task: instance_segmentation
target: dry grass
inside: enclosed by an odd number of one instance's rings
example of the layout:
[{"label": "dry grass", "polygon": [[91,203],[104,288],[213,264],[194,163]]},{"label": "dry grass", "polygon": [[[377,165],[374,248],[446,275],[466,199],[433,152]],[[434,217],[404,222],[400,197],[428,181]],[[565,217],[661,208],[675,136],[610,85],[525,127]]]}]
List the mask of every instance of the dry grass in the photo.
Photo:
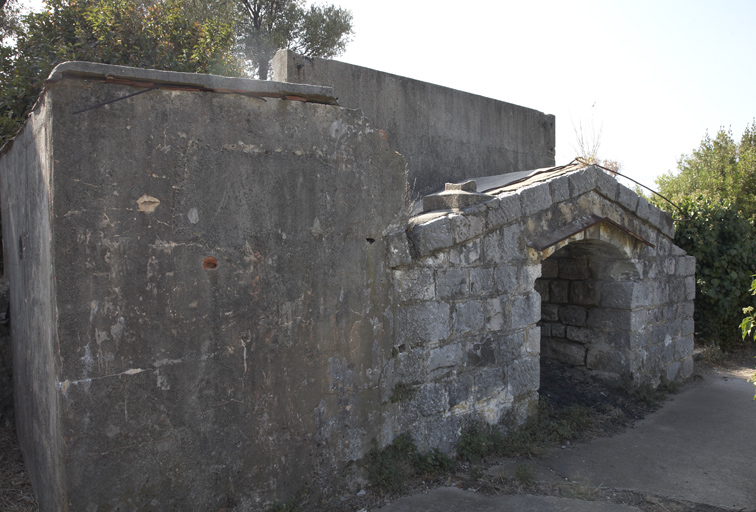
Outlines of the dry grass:
[{"label": "dry grass", "polygon": [[13,423],[6,418],[0,418],[0,510],[7,512],[39,512],[39,509],[24,464]]}]

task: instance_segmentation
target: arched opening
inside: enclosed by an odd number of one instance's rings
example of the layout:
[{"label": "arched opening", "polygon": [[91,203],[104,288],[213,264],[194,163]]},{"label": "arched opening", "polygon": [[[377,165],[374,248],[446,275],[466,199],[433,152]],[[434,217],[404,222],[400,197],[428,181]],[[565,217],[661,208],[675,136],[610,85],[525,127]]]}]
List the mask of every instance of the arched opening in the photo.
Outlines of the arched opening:
[{"label": "arched opening", "polygon": [[635,265],[622,251],[607,241],[590,239],[572,241],[543,260],[541,277],[535,281],[535,288],[541,296],[541,356],[568,365],[584,367],[601,376],[617,379],[630,375],[632,335],[634,323],[633,299],[636,284],[640,277]]}]

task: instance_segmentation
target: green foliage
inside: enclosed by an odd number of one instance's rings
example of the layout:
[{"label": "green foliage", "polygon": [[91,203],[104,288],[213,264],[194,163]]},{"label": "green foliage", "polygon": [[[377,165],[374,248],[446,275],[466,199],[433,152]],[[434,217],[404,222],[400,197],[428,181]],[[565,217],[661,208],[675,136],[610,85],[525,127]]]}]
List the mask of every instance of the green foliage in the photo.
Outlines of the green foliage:
[{"label": "green foliage", "polygon": [[268,78],[269,63],[277,49],[286,48],[308,57],[319,57],[330,58],[342,54],[350,40],[352,32],[352,16],[350,11],[330,5],[305,7],[304,0],[238,0],[238,17],[236,29],[243,55],[251,65],[250,74],[264,80]]},{"label": "green foliage", "polygon": [[424,453],[420,452],[409,434],[405,433],[395,438],[393,442],[382,450],[374,449],[369,452],[361,462],[367,470],[370,483],[385,492],[397,494],[403,490],[408,479],[413,476],[420,475],[429,475],[434,476],[445,473],[453,469],[455,463],[452,458],[436,449]]},{"label": "green foliage", "polygon": [[[747,307],[743,308],[743,314],[746,315],[743,319],[740,326],[743,340],[751,339],[756,341],[756,314],[752,305]],[[756,279],[754,279],[751,284],[750,291],[751,295],[756,295]],[[752,381],[756,387],[756,372],[749,380],[751,383]],[[756,393],[753,399],[756,400]],[[753,277],[756,278],[755,274]]]},{"label": "green foliage", "polygon": [[734,347],[742,338],[739,328],[743,307],[756,306],[756,301],[747,291],[751,275],[756,267],[756,228],[752,220],[746,218],[734,204],[703,197],[694,200],[685,197],[679,204],[689,221],[677,223],[675,244],[697,259],[695,314],[696,326],[701,338],[719,345],[726,350]]},{"label": "green foliage", "polygon": [[22,18],[16,32],[16,44],[0,46],[0,144],[12,136],[30,111],[48,75],[57,64],[69,60],[77,60],[188,72],[240,75],[242,71],[241,63],[233,58],[232,49],[235,39],[232,23],[215,18],[199,21],[188,18],[185,14],[182,0],[154,0],[148,3],[134,0],[48,0],[44,11],[30,14]]},{"label": "green foliage", "polygon": [[[747,219],[756,216],[756,119],[746,127],[739,143],[735,142],[731,131],[719,130],[713,140],[707,132],[698,149],[689,156],[683,155],[677,162],[678,173],[669,172],[657,178],[656,182],[660,193],[675,202],[681,201],[685,198],[702,196],[714,202],[723,201],[734,203]],[[660,208],[667,208],[657,197],[653,200]]]}]

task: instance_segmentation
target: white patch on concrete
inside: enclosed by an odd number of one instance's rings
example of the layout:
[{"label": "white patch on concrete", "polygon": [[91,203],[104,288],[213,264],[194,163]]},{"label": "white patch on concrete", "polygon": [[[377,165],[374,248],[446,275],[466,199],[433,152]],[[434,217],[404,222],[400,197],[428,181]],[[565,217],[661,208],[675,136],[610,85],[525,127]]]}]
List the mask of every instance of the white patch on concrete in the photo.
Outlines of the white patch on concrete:
[{"label": "white patch on concrete", "polygon": [[188,213],[188,217],[189,221],[193,224],[197,224],[199,220],[199,218],[198,211],[196,207],[192,207]]}]

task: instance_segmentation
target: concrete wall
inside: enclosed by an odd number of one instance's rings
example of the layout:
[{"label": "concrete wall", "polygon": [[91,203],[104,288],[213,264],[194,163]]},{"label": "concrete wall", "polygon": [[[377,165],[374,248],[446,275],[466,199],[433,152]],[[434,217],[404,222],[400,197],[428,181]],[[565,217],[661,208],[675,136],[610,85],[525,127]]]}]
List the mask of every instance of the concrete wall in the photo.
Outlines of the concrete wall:
[{"label": "concrete wall", "polygon": [[470,178],[553,166],[555,161],[555,117],[535,110],[448,88],[341,62],[317,58],[307,59],[286,50],[280,50],[273,59],[273,77],[278,81],[332,86],[341,106],[361,109],[377,128],[384,130],[391,146],[406,158],[409,171],[409,181],[415,195],[424,195],[443,187],[445,182],[455,182]]},{"label": "concrete wall", "polygon": [[52,239],[52,144],[53,132],[51,99],[42,96],[22,131],[13,142],[13,149],[0,157],[0,172],[4,266],[10,282],[10,302],[15,414],[21,445],[34,489],[45,490],[37,495],[42,510],[63,510],[65,505],[62,499],[63,473],[59,458],[63,448],[60,397],[57,388],[57,375],[63,362],[57,349],[59,341],[56,320],[58,312],[55,301],[56,287]]},{"label": "concrete wall", "polygon": [[[405,163],[358,112],[310,102],[255,98],[255,81],[237,95],[176,89],[176,84],[78,114],[73,112],[145,89],[104,80],[127,69],[85,66],[84,76],[73,66],[48,85],[37,110],[13,145],[1,158],[4,241],[11,282],[19,435],[43,510],[216,510],[234,505],[240,510],[260,510],[267,501],[287,499],[304,486],[323,491],[338,483],[337,471],[395,433],[384,431],[382,372],[392,352],[391,276],[387,264],[386,233],[404,226]],[[176,75],[150,72],[151,83],[168,81]],[[207,83],[226,91],[239,85]],[[298,99],[311,89],[300,87]]]}]

